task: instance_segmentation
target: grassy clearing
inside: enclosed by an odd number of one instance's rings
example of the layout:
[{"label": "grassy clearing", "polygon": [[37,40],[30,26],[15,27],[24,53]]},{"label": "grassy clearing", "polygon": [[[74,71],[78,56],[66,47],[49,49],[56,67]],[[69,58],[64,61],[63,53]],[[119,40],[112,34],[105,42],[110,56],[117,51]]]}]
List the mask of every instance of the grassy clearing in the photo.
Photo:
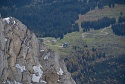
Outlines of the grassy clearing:
[{"label": "grassy clearing", "polygon": [[[103,51],[107,52],[107,54],[111,54],[111,52],[115,54],[118,53],[118,54],[121,53],[125,53],[124,50],[125,52],[124,46],[125,48],[125,37],[121,36],[114,35],[111,29],[111,27],[108,28],[103,31],[104,32],[108,32],[108,35],[95,35],[98,34],[102,34],[102,29],[98,30],[94,30],[92,29],[88,32],[85,33],[92,33],[84,36],[86,37],[82,37],[82,29],[80,26],[80,32],[75,32],[69,33],[65,35],[64,34],[64,38],[60,40],[59,38],[56,39],[56,43],[53,45],[50,40],[54,39],[56,38],[46,37],[45,40],[45,44],[47,45],[55,51],[59,53],[62,56],[68,56],[70,52],[71,54],[72,47],[73,45],[82,46],[84,46],[81,44],[85,44],[88,45],[88,48],[96,47],[97,48],[101,48],[100,51],[102,50]],[[125,15],[125,5],[115,5],[115,7],[114,8],[104,7],[104,9],[100,10],[96,8],[95,10],[92,10],[87,13],[88,14],[83,15],[79,15],[79,19],[75,22],[78,22],[79,23],[79,27],[82,21],[87,21],[98,20],[98,19],[103,17],[105,16],[109,17],[113,17],[118,18],[120,15],[121,10],[123,14],[124,17]],[[58,46],[61,46],[63,42],[68,42],[69,44],[70,45],[66,48],[62,48]]]},{"label": "grassy clearing", "polygon": [[[78,39],[82,39],[82,38],[81,34],[83,33],[77,32],[71,32],[73,33],[69,33],[65,35],[64,34],[64,38],[60,40],[58,37],[56,40],[56,43],[54,45],[50,42],[46,42],[51,40],[54,39],[56,38],[53,38],[49,37],[45,38],[46,43],[45,41],[46,46],[47,45],[52,49],[57,52],[61,55],[66,56],[64,55],[69,55],[70,50],[71,52],[72,45],[77,45],[77,41]],[[69,46],[66,48],[58,47],[61,46],[63,42],[65,42],[69,43]]]},{"label": "grassy clearing", "polygon": [[[125,47],[124,49],[125,45],[125,38],[124,36],[120,36],[114,35],[110,27],[109,27],[105,29],[104,32],[108,32],[108,34],[106,35],[98,35],[96,34],[100,34],[102,30],[103,29],[97,30],[92,30],[86,33],[92,33],[91,35],[87,35],[84,37],[83,38],[81,34],[83,33],[77,32],[73,32],[65,35],[63,39],[60,40],[59,38],[55,40],[57,40],[57,41],[54,45],[50,42],[48,42],[44,43],[50,47],[50,48],[59,53],[62,57],[69,56],[70,52],[71,54],[72,47],[73,45],[82,46],[84,46],[81,44],[84,44],[88,46],[88,48],[93,48],[91,47],[99,48],[101,52],[102,50],[104,53],[104,50],[107,54],[108,55],[114,54],[116,55],[122,53],[122,54],[124,53],[125,55]],[[66,48],[63,48],[59,47],[64,42],[68,42],[69,44],[70,45]],[[56,39],[54,38],[46,37],[48,38],[44,38],[47,40]]]},{"label": "grassy clearing", "polygon": [[92,21],[97,20],[101,18],[106,16],[111,18],[114,17],[118,18],[120,16],[120,12],[122,12],[125,17],[125,5],[118,5],[116,4],[114,8],[110,8],[107,6],[103,7],[105,8],[101,10],[97,8],[94,10],[89,11],[89,12],[84,15],[81,15],[80,13],[79,18],[76,22],[79,23],[80,26],[81,22],[86,21]]}]

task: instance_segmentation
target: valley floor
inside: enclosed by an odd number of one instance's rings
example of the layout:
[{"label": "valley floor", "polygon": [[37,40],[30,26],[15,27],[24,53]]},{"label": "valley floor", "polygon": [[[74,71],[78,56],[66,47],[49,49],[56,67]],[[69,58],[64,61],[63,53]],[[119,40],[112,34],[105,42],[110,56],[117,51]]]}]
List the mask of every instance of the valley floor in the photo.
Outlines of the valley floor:
[{"label": "valley floor", "polygon": [[[90,29],[90,31],[86,32],[82,32],[81,23],[83,21],[92,20],[99,19],[100,14],[104,14],[100,16],[102,17],[107,16],[109,17],[112,16],[117,18],[117,20],[119,16],[121,11],[123,12],[123,16],[125,16],[125,9],[123,9],[125,6],[121,5],[116,5],[115,8],[110,8],[106,7],[102,10],[96,9],[89,12],[85,15],[79,15],[79,20],[75,21],[79,23],[80,32],[74,32],[66,34],[63,39],[47,37],[43,39],[45,45],[47,45],[55,51],[59,53],[61,57],[62,58],[67,60],[66,63],[68,69],[72,74],[77,83],[82,79],[76,77],[78,77],[79,76],[85,80],[81,82],[83,82],[87,84],[91,84],[95,82],[93,81],[96,81],[95,84],[99,84],[103,81],[104,83],[117,83],[124,84],[121,82],[125,82],[123,80],[125,77],[123,77],[125,68],[124,63],[124,61],[117,61],[123,58],[124,58],[125,52],[125,36],[119,36],[114,34],[111,28],[111,26],[98,30]],[[94,57],[94,61],[89,61],[92,59],[85,60],[88,58],[84,58],[83,54],[93,57],[92,56],[95,54],[99,56]],[[114,72],[109,71],[112,70],[108,65],[108,63],[112,64],[114,62],[113,67]],[[68,45],[67,47],[63,47],[62,45],[64,42],[68,43]],[[75,64],[80,65],[76,68],[76,71],[74,71],[75,69],[74,67],[76,67]],[[108,74],[108,78],[107,78],[104,76]],[[115,69],[115,67],[119,67],[119,69]],[[95,15],[96,16],[92,16],[93,12]],[[104,71],[105,67],[107,71]],[[102,79],[99,79],[99,77],[102,77]],[[98,70],[96,71],[91,71],[92,70]],[[92,17],[87,17],[91,15]],[[104,57],[99,57],[100,56],[98,55],[102,56]],[[89,72],[88,70],[89,68],[90,70]],[[55,42],[51,41],[54,40]],[[118,65],[116,64],[119,63]],[[89,74],[84,74],[87,73]],[[114,75],[117,74],[119,75]],[[104,77],[104,81],[103,79]]]}]

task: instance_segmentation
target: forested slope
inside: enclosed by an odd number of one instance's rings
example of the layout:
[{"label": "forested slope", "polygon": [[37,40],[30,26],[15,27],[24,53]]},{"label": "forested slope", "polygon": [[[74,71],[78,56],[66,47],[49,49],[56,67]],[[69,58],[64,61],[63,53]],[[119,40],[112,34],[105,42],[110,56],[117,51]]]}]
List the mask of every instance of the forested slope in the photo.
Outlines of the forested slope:
[{"label": "forested slope", "polygon": [[[0,12],[3,17],[9,16],[13,16],[19,19],[25,24],[27,25],[29,29],[35,33],[36,33],[37,37],[53,37],[58,38],[59,36],[61,40],[59,44],[61,44],[64,42],[68,42],[69,44],[67,48],[58,47],[58,42],[53,45],[52,46],[50,42],[50,46],[56,47],[55,49],[63,51],[61,52],[67,56],[61,56],[64,58],[69,71],[71,72],[73,77],[78,84],[84,84],[82,83],[91,84],[102,84],[102,82],[108,84],[124,84],[125,74],[124,69],[125,71],[124,64],[125,64],[124,60],[125,56],[124,54],[125,46],[124,42],[125,28],[125,18],[121,11],[119,12],[118,10],[118,14],[116,19],[115,15],[112,17],[106,17],[102,16],[99,12],[97,18],[94,16],[96,20],[91,20],[85,21],[80,25],[75,21],[79,19],[78,15],[84,15],[88,13],[89,11],[98,9],[99,10],[103,10],[103,8],[108,7],[105,10],[109,9],[111,10],[117,6],[122,6],[120,9],[121,9],[125,6],[123,6],[125,4],[125,0],[25,0],[19,1],[21,0],[8,0],[7,2],[4,0],[0,0]],[[87,32],[85,36],[84,37],[82,36],[84,32]],[[59,42],[60,39],[55,39]],[[103,31],[102,27],[106,29]],[[79,26],[82,26],[81,30]],[[106,32],[108,34],[102,34]],[[81,31],[79,32],[74,32],[76,31]],[[68,37],[68,34],[72,34],[70,35]],[[104,13],[106,12],[102,12],[100,13]],[[92,14],[93,15],[96,13]]]},{"label": "forested slope", "polygon": [[1,3],[0,6],[1,6],[0,9],[1,15],[5,17],[8,16],[13,16],[19,19],[25,24],[29,27],[30,30],[34,31],[37,35],[38,36],[45,36],[58,37],[63,38],[63,34],[64,35],[71,32],[75,31],[79,31],[78,24],[75,23],[75,22],[78,18],[78,14],[84,14],[93,9],[95,9],[95,7],[99,7],[97,8],[101,9],[106,5],[110,7],[114,7],[116,3],[117,4],[125,4],[125,1],[123,0],[103,0],[67,0],[32,0],[19,1],[21,0],[9,0],[6,2],[5,0],[1,0],[0,3]]}]

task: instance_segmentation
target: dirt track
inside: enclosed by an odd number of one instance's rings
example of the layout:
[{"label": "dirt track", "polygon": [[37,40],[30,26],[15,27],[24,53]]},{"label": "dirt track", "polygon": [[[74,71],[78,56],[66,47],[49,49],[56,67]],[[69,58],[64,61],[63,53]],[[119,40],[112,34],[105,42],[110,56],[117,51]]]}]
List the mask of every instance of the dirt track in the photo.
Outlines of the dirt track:
[{"label": "dirt track", "polygon": [[[107,28],[102,29],[101,32],[97,34],[87,33],[85,32],[85,33],[82,33],[82,37],[85,37],[85,35],[108,35],[108,32],[104,32]],[[109,27],[108,27],[109,28]]]}]

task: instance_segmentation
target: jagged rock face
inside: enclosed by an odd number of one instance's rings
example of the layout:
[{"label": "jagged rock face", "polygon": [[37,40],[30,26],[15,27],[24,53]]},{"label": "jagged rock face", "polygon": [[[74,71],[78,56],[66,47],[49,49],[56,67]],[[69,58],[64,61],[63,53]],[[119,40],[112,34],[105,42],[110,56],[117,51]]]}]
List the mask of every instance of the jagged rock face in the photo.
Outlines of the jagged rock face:
[{"label": "jagged rock face", "polygon": [[25,25],[24,25],[18,20],[14,18],[10,17],[6,18],[0,18],[0,84],[75,84],[74,80],[71,77],[70,73],[68,72],[67,71],[65,64],[63,60],[59,58],[59,55],[54,52],[46,46],[41,44],[37,39],[35,35],[29,31]]}]

